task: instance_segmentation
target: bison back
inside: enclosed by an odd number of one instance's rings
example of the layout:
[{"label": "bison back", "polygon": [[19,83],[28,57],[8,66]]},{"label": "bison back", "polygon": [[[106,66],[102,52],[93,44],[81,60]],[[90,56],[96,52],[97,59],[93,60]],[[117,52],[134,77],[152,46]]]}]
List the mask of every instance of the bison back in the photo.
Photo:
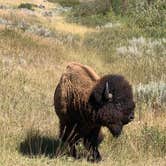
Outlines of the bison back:
[{"label": "bison back", "polygon": [[79,111],[80,108],[82,104],[86,105],[87,102],[91,93],[92,89],[99,79],[99,77],[90,67],[77,63],[70,63],[67,67],[65,71],[62,75],[58,84],[55,91],[54,98],[54,104],[56,112],[59,117],[63,117],[69,114],[69,108],[74,108]]}]

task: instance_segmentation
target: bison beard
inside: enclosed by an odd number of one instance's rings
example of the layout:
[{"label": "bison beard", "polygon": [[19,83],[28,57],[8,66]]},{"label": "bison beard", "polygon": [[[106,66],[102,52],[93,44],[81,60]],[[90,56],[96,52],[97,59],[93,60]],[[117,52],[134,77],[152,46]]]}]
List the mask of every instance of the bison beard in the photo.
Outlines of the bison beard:
[{"label": "bison beard", "polygon": [[96,161],[100,161],[101,157],[98,148],[99,145],[103,139],[103,135],[101,129],[102,126],[106,126],[110,131],[114,137],[118,137],[121,133],[123,125],[127,124],[134,119],[134,111],[135,105],[133,99],[132,89],[129,83],[125,80],[123,76],[117,75],[107,75],[101,78],[89,67],[78,63],[72,63],[67,66],[65,73],[63,73],[55,91],[54,98],[54,104],[56,113],[59,118],[60,126],[60,137],[64,142],[68,142],[70,149],[70,154],[77,159],[78,155],[76,151],[75,145],[79,139],[83,138],[84,145],[90,153],[87,160]]}]

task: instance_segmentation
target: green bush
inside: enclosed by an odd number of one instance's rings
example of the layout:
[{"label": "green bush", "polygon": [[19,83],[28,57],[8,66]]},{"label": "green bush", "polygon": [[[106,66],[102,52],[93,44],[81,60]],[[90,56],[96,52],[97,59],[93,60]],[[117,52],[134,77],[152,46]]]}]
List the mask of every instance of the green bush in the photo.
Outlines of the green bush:
[{"label": "green bush", "polygon": [[112,9],[115,14],[121,14],[122,12],[122,0],[112,0]]},{"label": "green bush", "polygon": [[110,0],[94,0],[96,1],[83,2],[78,5],[74,7],[70,14],[68,16],[68,20],[72,22],[79,23],[87,26],[91,26],[93,27],[98,25],[102,25],[110,20],[110,13],[109,15],[110,7],[111,7]]},{"label": "green bush", "polygon": [[25,8],[31,10],[35,10],[32,8],[37,7],[37,5],[29,3],[22,3],[17,7],[20,8]]},{"label": "green bush", "polygon": [[165,31],[166,23],[166,3],[162,0],[158,0],[153,3],[150,5],[148,5],[147,0],[139,1],[133,0],[135,1],[129,1],[129,4],[127,12],[127,16],[131,18],[133,22],[147,34],[150,34],[147,36],[162,37],[166,35],[166,29]]},{"label": "green bush", "polygon": [[110,9],[110,0],[97,0],[88,2],[83,3],[79,3],[81,4],[76,8],[75,9],[74,15],[77,16],[88,16],[96,14],[106,14],[106,11],[107,13]]},{"label": "green bush", "polygon": [[166,37],[166,11],[166,3],[162,0],[158,0],[154,1],[149,5],[147,1],[148,0],[139,1],[133,0],[129,0],[126,7],[126,11],[127,12],[123,13],[122,6],[123,8],[122,1],[123,0],[116,0],[118,1],[112,0],[113,1],[107,0],[97,0],[93,1],[81,3],[73,8],[72,12],[69,15],[68,20],[74,22],[79,23],[85,25],[95,27],[93,26],[103,25],[107,22],[111,22],[114,20],[123,22],[130,27],[134,26],[135,28],[141,32],[143,36],[157,38]]}]

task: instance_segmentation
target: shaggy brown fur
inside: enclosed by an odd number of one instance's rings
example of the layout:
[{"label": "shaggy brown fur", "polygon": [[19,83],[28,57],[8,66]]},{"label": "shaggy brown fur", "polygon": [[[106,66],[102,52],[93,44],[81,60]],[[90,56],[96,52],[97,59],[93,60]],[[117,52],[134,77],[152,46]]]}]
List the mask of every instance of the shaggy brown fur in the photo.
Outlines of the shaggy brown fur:
[{"label": "shaggy brown fur", "polygon": [[68,141],[70,148],[70,152],[72,156],[77,157],[77,153],[75,147],[75,143],[81,138],[83,138],[85,147],[91,152],[88,158],[93,161],[98,161],[102,159],[98,150],[98,147],[103,138],[101,130],[101,126],[106,126],[115,137],[119,136],[121,133],[123,125],[129,123],[134,117],[134,109],[135,105],[133,101],[132,89],[128,82],[124,78],[123,76],[117,75],[108,75],[101,78],[89,67],[78,63],[72,63],[67,66],[66,71],[62,75],[59,83],[56,88],[54,96],[54,100],[55,110],[59,118],[60,122],[60,137],[64,141]]}]

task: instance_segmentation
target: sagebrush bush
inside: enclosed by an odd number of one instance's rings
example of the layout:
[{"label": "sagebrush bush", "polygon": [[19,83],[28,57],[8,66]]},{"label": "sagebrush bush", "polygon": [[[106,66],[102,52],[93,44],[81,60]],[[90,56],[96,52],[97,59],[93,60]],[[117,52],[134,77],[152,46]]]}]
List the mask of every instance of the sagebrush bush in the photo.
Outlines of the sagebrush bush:
[{"label": "sagebrush bush", "polygon": [[129,40],[128,39],[128,44],[125,46],[121,46],[116,49],[117,53],[117,55],[124,57],[126,56],[130,56],[134,58],[136,57],[149,56],[149,57],[156,56],[166,56],[166,41],[163,37],[163,39],[158,39],[158,40],[147,38],[149,39],[147,39],[143,37],[135,38],[135,37]]},{"label": "sagebrush bush", "polygon": [[141,83],[137,86],[134,88],[136,101],[142,103],[153,104],[151,103],[156,102],[162,104],[166,104],[166,83],[162,82],[151,82],[148,84],[141,84]]}]

